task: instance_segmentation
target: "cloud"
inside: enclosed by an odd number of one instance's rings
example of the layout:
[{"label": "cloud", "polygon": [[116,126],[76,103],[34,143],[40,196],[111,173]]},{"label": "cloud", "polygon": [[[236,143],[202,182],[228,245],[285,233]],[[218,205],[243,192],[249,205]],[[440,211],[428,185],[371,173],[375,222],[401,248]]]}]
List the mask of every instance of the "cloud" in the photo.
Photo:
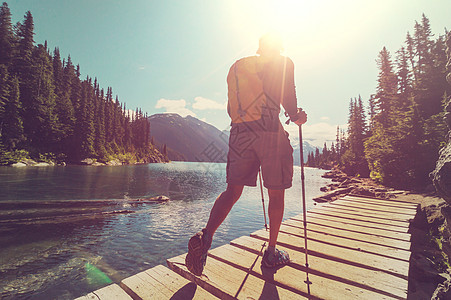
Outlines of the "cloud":
[{"label": "cloud", "polygon": [[[311,124],[307,123],[302,125],[302,129],[303,139],[307,141],[314,146],[319,147],[323,147],[325,141],[329,147],[333,141],[335,143],[337,130],[337,125],[333,125],[325,122],[321,122],[319,123]],[[298,126],[293,123],[288,124],[290,125],[284,125],[285,130],[289,133],[290,139],[295,146],[299,143],[299,137],[298,139],[299,131]],[[346,130],[347,125],[339,125],[340,129]]]},{"label": "cloud", "polygon": [[330,118],[326,116],[324,116],[320,118],[321,120],[326,121],[330,120]]},{"label": "cloud", "polygon": [[182,116],[183,117],[187,117],[185,116],[190,115],[196,118],[196,114],[192,111],[186,107],[186,102],[184,99],[176,100],[171,100],[162,98],[157,101],[155,108],[160,109],[162,108],[166,110],[165,112],[170,113],[176,113]]},{"label": "cloud", "polygon": [[200,97],[195,97],[194,101],[195,101],[193,105],[192,104],[193,109],[202,110],[223,110],[227,107],[225,106],[227,105],[219,103],[213,100],[202,97],[198,96]]}]

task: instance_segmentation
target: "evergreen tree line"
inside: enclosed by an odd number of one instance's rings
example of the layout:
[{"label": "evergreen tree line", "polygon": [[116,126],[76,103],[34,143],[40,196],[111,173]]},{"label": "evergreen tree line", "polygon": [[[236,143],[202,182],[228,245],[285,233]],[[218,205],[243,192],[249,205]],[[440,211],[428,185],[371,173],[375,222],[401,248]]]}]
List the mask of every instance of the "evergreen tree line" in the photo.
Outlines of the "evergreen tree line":
[{"label": "evergreen tree line", "polygon": [[66,59],[61,59],[59,49],[55,48],[51,54],[46,43],[35,45],[33,16],[29,10],[25,15],[23,21],[12,26],[10,9],[5,1],[0,8],[0,164],[8,164],[21,159],[29,157],[40,160],[79,161],[84,158],[96,158],[101,161],[107,161],[111,159],[119,159],[126,162],[146,161],[155,150],[150,143],[149,130],[149,123],[146,116],[138,109],[133,113],[128,112],[124,104],[119,102],[118,96],[114,100],[112,88],[108,87],[106,93],[96,80],[87,76],[85,80],[80,79],[80,67],[73,64],[70,56]]},{"label": "evergreen tree line", "polygon": [[337,134],[337,141],[328,150],[325,144],[322,153],[318,151],[309,155],[307,165],[317,167],[325,167],[338,166],[350,175],[368,176],[386,185],[404,188],[419,187],[429,184],[429,173],[434,169],[439,150],[446,143],[447,129],[444,119],[444,107],[451,92],[451,88],[446,81],[446,66],[445,39],[447,32],[435,39],[431,32],[429,19],[423,14],[421,22],[415,22],[413,34],[407,33],[405,44],[397,51],[394,59],[385,47],[381,50],[376,61],[379,69],[376,92],[370,97],[366,111],[360,96],[350,100],[347,134]]}]

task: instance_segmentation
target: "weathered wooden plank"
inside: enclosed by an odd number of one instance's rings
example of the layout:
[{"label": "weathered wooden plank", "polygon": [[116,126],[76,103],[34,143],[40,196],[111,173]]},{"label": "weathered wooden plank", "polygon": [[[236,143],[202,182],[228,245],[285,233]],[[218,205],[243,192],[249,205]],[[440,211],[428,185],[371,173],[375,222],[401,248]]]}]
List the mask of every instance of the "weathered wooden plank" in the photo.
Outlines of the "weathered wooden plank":
[{"label": "weathered wooden plank", "polygon": [[311,211],[314,213],[325,215],[329,215],[343,217],[350,219],[353,219],[363,221],[370,223],[383,224],[390,225],[398,227],[409,228],[409,223],[404,220],[396,220],[390,219],[386,217],[382,218],[380,217],[374,216],[374,214],[369,215],[361,212],[342,209],[338,209],[333,207],[328,206],[324,206],[319,210]]},{"label": "weathered wooden plank", "polygon": [[[369,232],[365,232],[363,228],[359,228],[360,232],[355,230],[355,226],[348,224],[342,224],[341,227],[336,227],[326,226],[323,224],[313,223],[308,218],[307,223],[307,228],[308,232],[312,232],[323,233],[328,235],[351,239],[354,240],[366,242],[378,245],[383,245],[389,247],[410,251],[410,242],[400,240],[373,234]],[[303,221],[296,219],[292,219],[284,220],[284,224],[300,228],[304,228]]]},{"label": "weathered wooden plank", "polygon": [[[193,281],[207,291],[222,299],[307,299],[306,297],[299,294],[276,285],[272,282],[266,281],[253,275],[252,272],[247,272],[215,259],[214,257],[209,257],[202,276],[196,276],[189,272],[184,264],[185,254],[172,258],[167,261],[169,267],[174,271],[186,278]],[[255,264],[253,268],[259,268],[260,266]],[[256,255],[253,256],[255,261]],[[253,266],[250,263],[249,267]]]},{"label": "weathered wooden plank", "polygon": [[371,217],[380,220],[378,221],[384,220],[388,220],[394,222],[394,221],[398,222],[403,225],[410,225],[407,222],[413,217],[394,213],[383,212],[379,212],[371,210],[364,208],[351,207],[338,204],[328,203],[322,206],[322,210],[336,210],[340,212],[361,216]]},{"label": "weathered wooden plank", "polygon": [[[352,285],[346,282],[339,281],[326,276],[322,276],[317,273],[309,273],[309,279],[313,284],[310,285],[310,296],[322,299],[360,299],[393,298],[386,294],[382,295],[377,291],[360,288]],[[306,272],[301,268],[295,268],[299,265],[290,264],[277,270],[261,267],[261,255],[258,257],[257,263],[260,267],[252,269],[251,273],[266,279],[266,280],[273,281],[278,285],[286,286],[288,288],[297,290],[308,294],[308,289],[307,285],[304,281],[306,278]],[[226,245],[218,248],[211,251],[211,256],[232,265],[237,268],[244,269],[255,259],[255,253],[253,256],[246,252],[230,245]],[[294,256],[294,251],[290,249],[285,249],[290,255]]]},{"label": "weathered wooden plank", "polygon": [[[408,284],[407,280],[383,272],[365,269],[339,262],[315,256],[309,255],[309,273],[329,278],[333,280],[349,284],[359,289],[364,289],[377,292],[382,294],[405,298],[407,294]],[[243,236],[232,241],[231,245],[250,251],[254,253],[259,253],[262,241],[256,238]],[[289,249],[291,261],[291,266],[305,271],[305,252],[294,251]]]},{"label": "weathered wooden plank", "polygon": [[384,216],[389,216],[394,215],[395,217],[399,217],[399,219],[404,220],[412,219],[416,215],[416,211],[407,211],[403,209],[397,208],[386,208],[379,206],[375,206],[368,204],[356,204],[346,200],[337,200],[329,203],[332,206],[336,206],[340,208],[354,209],[367,212],[367,210],[369,214],[376,214]]},{"label": "weathered wooden plank", "polygon": [[413,210],[417,211],[418,204],[408,203],[398,202],[394,200],[389,199],[385,200],[383,199],[365,198],[348,195],[340,199],[354,202],[357,203],[364,203],[378,205],[385,207],[393,207],[406,209]]},{"label": "weathered wooden plank", "polygon": [[[342,236],[331,235],[324,232],[308,231],[307,235],[309,239],[334,245],[345,248],[352,249],[359,251],[392,258],[409,262],[411,253],[407,250],[398,249],[381,244],[371,243],[364,241],[342,237]],[[280,231],[282,232],[301,237],[304,238],[304,229],[302,228],[291,226],[285,223],[281,225]],[[308,224],[306,228],[309,228]]]},{"label": "weathered wooden plank", "polygon": [[139,298],[148,299],[169,299],[171,296],[171,292],[156,282],[149,276],[144,271],[135,275],[122,280],[121,287],[136,299],[141,299]]},{"label": "weathered wooden plank", "polygon": [[[381,223],[365,222],[367,221],[350,218],[349,216],[340,216],[328,213],[315,210],[315,211],[307,211],[307,220],[320,220],[320,222],[327,221],[331,222],[333,224],[339,224],[340,227],[342,223],[343,224],[349,224],[357,226],[360,228],[364,228],[373,229],[380,233],[383,236],[387,235],[403,240],[409,241],[411,236],[407,233],[409,229],[408,227],[402,227],[389,225]],[[296,219],[302,220],[302,215],[297,217],[293,218]]]},{"label": "weathered wooden plank", "polygon": [[[323,226],[340,229],[341,228],[346,227],[346,230],[354,231],[356,232],[372,234],[373,235],[408,242],[410,242],[410,234],[406,233],[408,231],[408,227],[403,233],[395,230],[399,227],[393,227],[386,225],[371,224],[371,223],[356,221],[358,220],[348,220],[344,218],[335,217],[319,215],[307,213],[307,222]],[[301,214],[300,216],[290,218],[294,220],[303,222],[303,218]]]},{"label": "weathered wooden plank", "polygon": [[118,285],[116,284],[112,284],[105,287],[90,293],[84,296],[74,299],[77,300],[108,300],[112,299],[125,300],[129,300],[133,299]]},{"label": "weathered wooden plank", "polygon": [[417,207],[413,206],[409,207],[386,203],[380,203],[373,201],[368,201],[367,199],[363,199],[349,198],[345,197],[334,201],[333,202],[339,203],[341,202],[346,203],[351,203],[355,205],[364,205],[369,207],[373,207],[382,210],[386,210],[390,211],[394,210],[399,211],[399,212],[404,214],[415,215],[417,211]]},{"label": "weathered wooden plank", "polygon": [[166,267],[161,265],[145,271],[147,274],[165,286],[174,293],[173,294],[170,299],[218,299],[214,296],[195,284],[194,282],[189,281]]},{"label": "weathered wooden plank", "polygon": [[[310,254],[350,264],[351,264],[365,268],[386,272],[407,279],[409,267],[409,263],[404,261],[368,253],[354,249],[345,248],[313,240],[308,240],[308,249]],[[304,239],[300,237],[284,233],[279,233],[278,240],[278,244],[292,249],[298,251],[304,251]],[[259,230],[250,235],[266,241],[268,240],[268,233],[264,230]]]},{"label": "weathered wooden plank", "polygon": [[148,270],[147,270],[125,279],[121,283],[121,287],[136,299],[213,299],[217,299],[216,297],[210,294],[201,288],[165,267],[160,265]]},{"label": "weathered wooden plank", "polygon": [[349,194],[344,197],[344,198],[348,197],[353,198],[365,200],[379,201],[382,203],[386,202],[395,203],[398,205],[415,206],[416,206],[419,204],[414,201],[406,201],[405,199],[401,200],[399,198],[395,198],[385,199],[374,197],[362,195]]}]

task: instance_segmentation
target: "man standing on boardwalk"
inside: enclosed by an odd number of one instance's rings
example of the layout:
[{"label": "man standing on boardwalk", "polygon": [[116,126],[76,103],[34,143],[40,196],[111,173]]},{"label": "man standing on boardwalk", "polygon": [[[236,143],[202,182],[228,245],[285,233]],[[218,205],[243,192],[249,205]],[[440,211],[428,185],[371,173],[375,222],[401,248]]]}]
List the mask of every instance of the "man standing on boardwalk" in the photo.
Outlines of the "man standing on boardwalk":
[{"label": "man standing on boardwalk", "polygon": [[299,126],[306,122],[307,116],[305,112],[297,109],[297,102],[294,81],[294,64],[289,58],[281,55],[283,49],[281,39],[274,34],[266,34],[259,41],[258,55],[244,58],[237,61],[231,67],[227,78],[228,86],[228,113],[231,118],[231,128],[229,142],[229,150],[227,160],[227,188],[216,200],[205,228],[190,239],[188,245],[188,253],[185,260],[188,270],[194,274],[200,276],[206,263],[208,251],[211,246],[213,236],[241,195],[244,186],[256,186],[257,176],[261,169],[264,185],[268,189],[269,199],[269,243],[262,260],[262,265],[266,267],[273,267],[283,265],[289,262],[289,256],[285,251],[276,249],[277,239],[284,212],[284,190],[291,187],[293,174],[293,150],[287,135],[279,119],[281,104],[292,121]]}]

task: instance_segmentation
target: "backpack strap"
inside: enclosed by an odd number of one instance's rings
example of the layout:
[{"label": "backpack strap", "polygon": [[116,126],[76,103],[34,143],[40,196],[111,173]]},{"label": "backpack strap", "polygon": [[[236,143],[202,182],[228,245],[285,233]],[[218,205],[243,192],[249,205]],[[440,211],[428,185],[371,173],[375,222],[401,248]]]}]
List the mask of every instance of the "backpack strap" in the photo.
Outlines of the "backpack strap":
[{"label": "backpack strap", "polygon": [[236,83],[236,95],[238,103],[239,108],[238,109],[238,115],[239,113],[240,117],[244,117],[246,115],[246,111],[243,110],[242,107],[239,95],[239,86],[238,77],[236,73],[236,68],[238,61],[234,66],[234,72]]},{"label": "backpack strap", "polygon": [[281,104],[283,103],[284,99],[285,86],[286,74],[287,61],[287,57],[283,57],[284,61],[283,70],[282,78],[281,89],[280,100]]}]

